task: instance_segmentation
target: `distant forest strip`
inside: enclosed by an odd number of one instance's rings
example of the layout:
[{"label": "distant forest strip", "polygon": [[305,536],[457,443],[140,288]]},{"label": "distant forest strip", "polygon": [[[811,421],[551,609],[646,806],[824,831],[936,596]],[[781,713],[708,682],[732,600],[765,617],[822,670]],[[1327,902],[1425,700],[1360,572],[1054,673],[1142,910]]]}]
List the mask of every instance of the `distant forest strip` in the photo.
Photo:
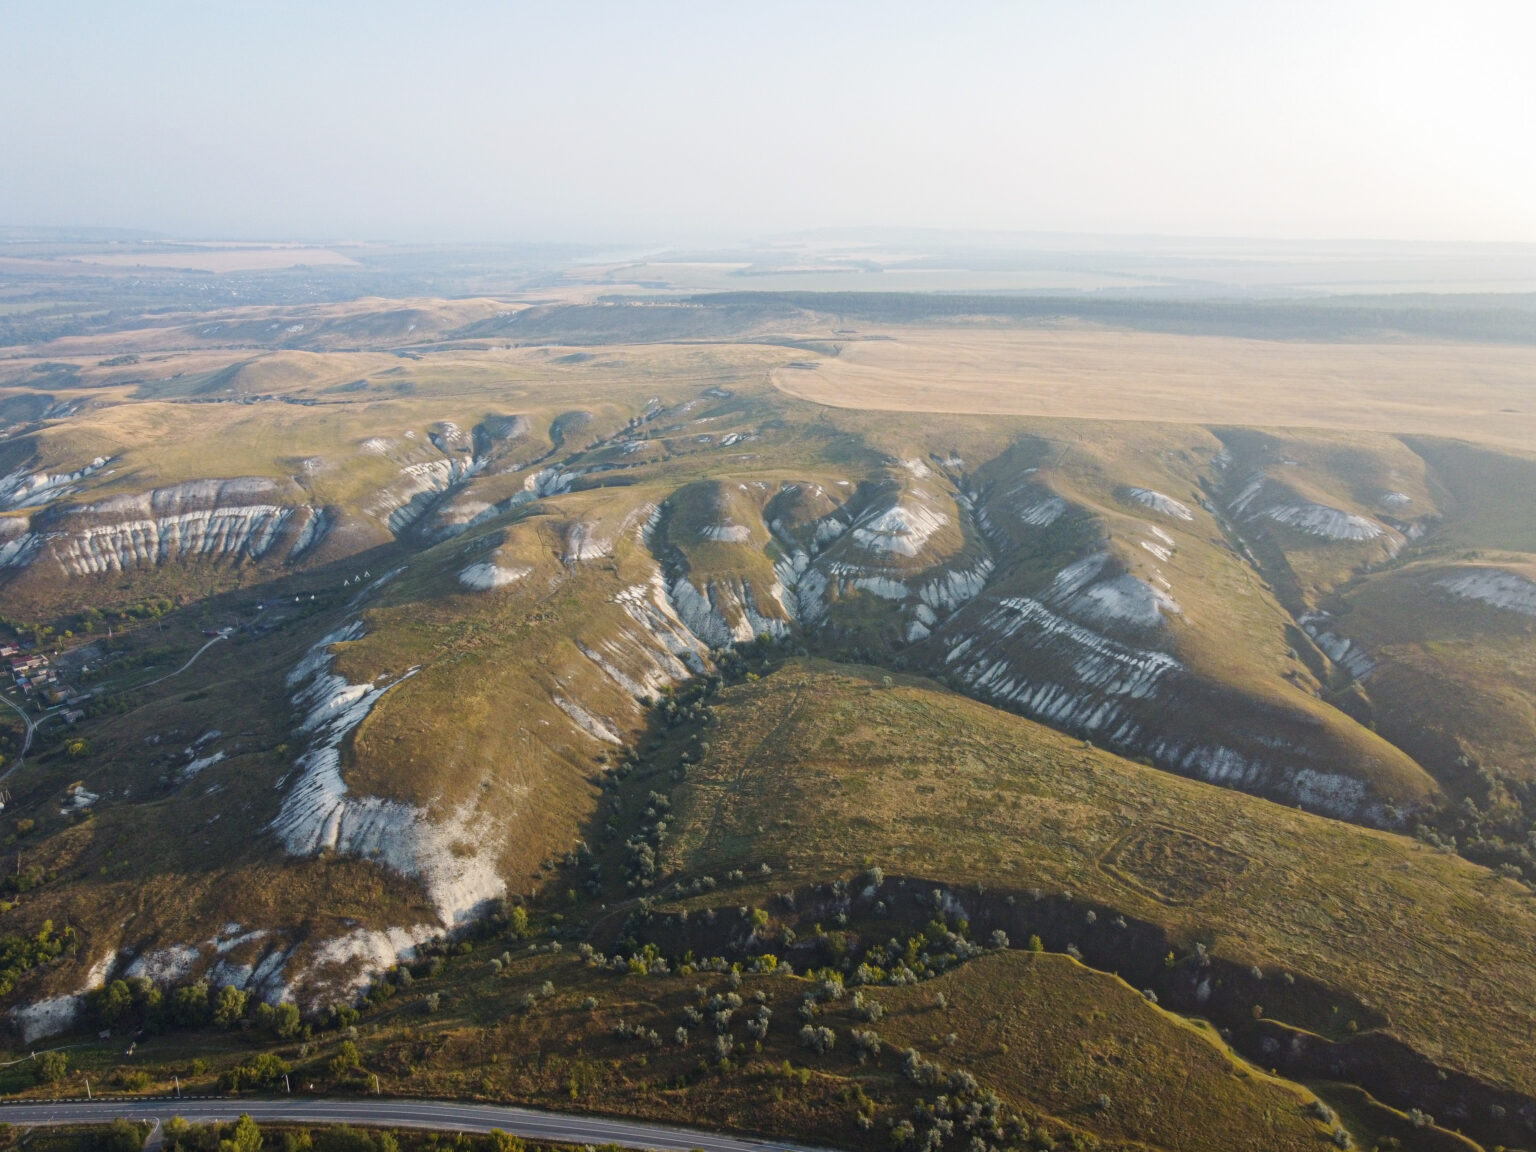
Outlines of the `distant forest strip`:
[{"label": "distant forest strip", "polygon": [[1092,297],[870,292],[731,292],[686,296],[685,303],[728,309],[757,306],[768,313],[794,308],[868,322],[907,323],[975,316],[1031,321],[1075,319],[1158,332],[1278,339],[1341,340],[1392,335],[1429,339],[1536,345],[1536,293],[1447,295],[1345,296],[1312,301],[1189,300]]}]

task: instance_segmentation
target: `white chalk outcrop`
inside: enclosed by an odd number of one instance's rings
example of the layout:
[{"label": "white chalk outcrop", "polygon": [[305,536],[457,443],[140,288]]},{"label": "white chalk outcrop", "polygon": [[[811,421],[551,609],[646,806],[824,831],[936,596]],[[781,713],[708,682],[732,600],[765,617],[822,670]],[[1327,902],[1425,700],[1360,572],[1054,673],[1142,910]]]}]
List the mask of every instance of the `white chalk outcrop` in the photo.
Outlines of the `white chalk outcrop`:
[{"label": "white chalk outcrop", "polygon": [[52,511],[35,516],[26,533],[18,535],[11,520],[11,531],[0,550],[0,566],[25,566],[47,553],[70,577],[114,573],[195,559],[219,561],[257,560],[267,555],[279,541],[292,533],[296,539],[288,554],[293,557],[313,546],[329,527],[330,517],[321,509],[278,503],[278,484],[262,477],[188,482],[143,493],[113,497],[56,514]]},{"label": "white chalk outcrop", "polygon": [[[359,928],[321,943],[310,953],[293,983],[301,986],[308,999],[351,1000],[366,989],[377,975],[398,963],[411,960],[416,956],[419,945],[439,934],[440,928],[425,924],[408,927],[390,927],[383,930]],[[291,985],[281,988],[280,992],[292,993],[295,989]]]},{"label": "white chalk outcrop", "polygon": [[[687,574],[678,576],[667,588],[675,615],[691,632],[711,648],[727,647],[734,643],[746,643],[763,634],[778,637],[788,634],[789,622],[783,616],[766,614],[759,608],[753,585],[735,576],[709,578],[703,591],[699,589]],[[768,592],[775,598],[781,611],[788,615],[776,582]]]},{"label": "white chalk outcrop", "polygon": [[1325,540],[1363,542],[1387,536],[1388,531],[1382,524],[1363,516],[1314,502],[1297,499],[1287,491],[1271,483],[1269,477],[1261,473],[1252,478],[1231,502],[1232,511],[1250,522],[1263,518]]},{"label": "white chalk outcrop", "polygon": [[1338,634],[1334,629],[1332,616],[1328,612],[1314,611],[1301,616],[1298,621],[1305,632],[1331,661],[1342,669],[1354,680],[1363,681],[1376,667],[1376,663],[1361,645]]},{"label": "white chalk outcrop", "polygon": [[[328,850],[366,857],[420,881],[446,925],[470,919],[485,902],[505,892],[492,847],[494,840],[468,810],[445,814],[434,821],[423,808],[383,798],[357,796],[350,791],[341,773],[341,744],[387,692],[411,676],[414,669],[394,678],[354,684],[330,670],[333,646],[361,637],[362,625],[356,621],[322,638],[288,676],[288,686],[295,690],[294,703],[303,715],[298,730],[310,743],[295,765],[297,773],[271,826],[290,854],[307,855]],[[460,856],[452,848],[457,841],[478,845],[478,851]]]},{"label": "white chalk outcrop", "polygon": [[390,531],[398,536],[420,520],[444,496],[480,470],[480,463],[447,457],[407,465],[402,468],[394,481],[376,494],[371,509],[372,513],[385,521]]},{"label": "white chalk outcrop", "polygon": [[978,603],[933,630],[934,641],[947,650],[943,661],[950,675],[974,695],[1131,756],[1147,756],[1162,767],[1207,780],[1266,794],[1338,817],[1381,819],[1383,808],[1361,781],[1319,768],[1335,756],[1308,734],[1308,720],[1298,720],[1291,738],[1245,729],[1242,722],[1224,718],[1237,702],[1220,687],[1200,680],[1172,654],[1159,650],[1169,620],[1181,611],[1165,586],[1137,579],[1107,554],[1095,554],[1065,566],[1037,596],[1014,596]]},{"label": "white chalk outcrop", "polygon": [[49,541],[49,551],[69,575],[83,576],[151,567],[191,558],[212,559],[258,559],[269,551],[294,509],[275,505],[247,505],[235,507],[220,507],[150,520],[136,520],[87,528]]},{"label": "white chalk outcrop", "polygon": [[29,1045],[39,1039],[66,1031],[75,1024],[83,1005],[82,997],[78,995],[59,995],[12,1008],[8,1014],[23,1043]]},{"label": "white chalk outcrop", "polygon": [[901,500],[882,508],[876,507],[855,522],[851,535],[854,542],[867,551],[916,558],[930,537],[951,522],[944,513],[916,501]]},{"label": "white chalk outcrop", "polygon": [[613,539],[600,536],[592,524],[586,521],[578,521],[567,528],[562,559],[567,565],[604,558],[612,554],[614,543]]},{"label": "white chalk outcrop", "polygon": [[29,472],[23,468],[0,478],[0,508],[5,510],[38,507],[75,491],[78,482],[105,468],[111,461],[110,457],[99,456],[77,470],[62,473]]},{"label": "white chalk outcrop", "polygon": [[1501,569],[1485,568],[1440,578],[1435,584],[1457,598],[1473,600],[1504,610],[1536,617],[1536,582],[1516,573]]},{"label": "white chalk outcrop", "polygon": [[513,584],[530,574],[532,568],[517,566],[502,566],[492,560],[486,560],[470,565],[458,573],[458,580],[464,586],[473,590],[487,591]]},{"label": "white chalk outcrop", "polygon": [[1193,521],[1193,514],[1186,504],[1155,490],[1138,487],[1132,487],[1126,490],[1126,495],[1132,500],[1150,509],[1172,518],[1184,521]]},{"label": "white chalk outcrop", "polygon": [[1180,614],[1181,608],[1168,592],[1145,582],[1126,572],[1106,572],[1113,567],[1109,554],[1099,553],[1080,560],[1059,571],[1043,596],[1045,602],[1077,619],[1096,626],[1124,625],[1143,630],[1158,628],[1166,616]]},{"label": "white chalk outcrop", "polygon": [[700,536],[704,539],[717,542],[734,543],[745,543],[750,542],[752,533],[748,526],[725,523],[705,526],[699,529]]},{"label": "white chalk outcrop", "polygon": [[623,743],[623,736],[603,719],[596,716],[578,703],[557,694],[551,697],[554,704],[583,731],[599,741],[617,746]]}]

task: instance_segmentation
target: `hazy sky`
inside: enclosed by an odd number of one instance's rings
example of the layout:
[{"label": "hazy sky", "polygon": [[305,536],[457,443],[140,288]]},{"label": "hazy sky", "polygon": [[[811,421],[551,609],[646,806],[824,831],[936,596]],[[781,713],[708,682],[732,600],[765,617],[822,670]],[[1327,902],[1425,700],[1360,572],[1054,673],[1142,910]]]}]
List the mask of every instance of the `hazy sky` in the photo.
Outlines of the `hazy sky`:
[{"label": "hazy sky", "polygon": [[1536,241],[1536,4],[1530,0],[1187,2],[1160,0],[905,4],[900,2],[488,3],[85,3],[0,0],[0,225],[123,225],[192,235],[412,239],[720,240],[807,228],[865,225],[1203,235]]}]

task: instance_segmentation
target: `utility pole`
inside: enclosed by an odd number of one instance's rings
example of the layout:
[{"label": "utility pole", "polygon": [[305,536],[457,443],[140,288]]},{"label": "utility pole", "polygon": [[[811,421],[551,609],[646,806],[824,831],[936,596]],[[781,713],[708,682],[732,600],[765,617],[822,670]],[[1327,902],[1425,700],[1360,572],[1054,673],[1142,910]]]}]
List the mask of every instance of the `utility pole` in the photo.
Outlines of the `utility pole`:
[{"label": "utility pole", "polygon": [[373,1079],[375,1095],[380,1095],[378,1075],[373,1073]]},{"label": "utility pole", "polygon": [[286,1072],[283,1077],[285,1086],[285,1094],[291,1094],[291,1087],[288,1074]]},{"label": "utility pole", "polygon": [[88,1101],[92,1099],[92,1096],[88,1076],[84,1080],[87,1093]]},{"label": "utility pole", "polygon": [[179,1099],[181,1095],[179,1084],[179,1076],[173,1074],[173,1080],[175,1088],[175,1096]]}]

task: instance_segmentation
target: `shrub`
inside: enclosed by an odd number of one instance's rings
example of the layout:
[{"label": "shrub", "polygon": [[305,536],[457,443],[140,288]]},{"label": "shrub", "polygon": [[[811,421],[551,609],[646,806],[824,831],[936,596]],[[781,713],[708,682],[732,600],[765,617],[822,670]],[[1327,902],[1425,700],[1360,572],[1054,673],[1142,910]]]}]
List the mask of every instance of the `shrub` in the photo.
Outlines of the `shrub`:
[{"label": "shrub", "polygon": [[853,1029],[850,1034],[854,1050],[858,1055],[861,1063],[868,1057],[877,1057],[881,1049],[881,1038],[875,1030],[863,1030]]},{"label": "shrub", "polygon": [[1027,948],[1031,953],[1044,953],[1044,947],[1041,938],[1038,934],[1034,934],[1029,937]]},{"label": "shrub", "polygon": [[121,1023],[131,1010],[133,1005],[132,991],[126,981],[119,979],[107,985],[94,989],[87,994],[87,1006],[93,1016],[102,1024],[108,1027],[114,1027]]},{"label": "shrub", "polygon": [[810,1049],[820,1055],[824,1055],[831,1051],[835,1044],[835,1033],[831,1028],[807,1024],[800,1030],[800,1042],[802,1046]]},{"label": "shrub", "polygon": [[352,1072],[360,1068],[361,1064],[360,1056],[355,1044],[350,1040],[345,1040],[338,1048],[336,1054],[328,1063],[328,1072],[332,1080],[340,1080],[345,1078]]},{"label": "shrub", "polygon": [[298,1007],[291,1003],[283,1003],[275,1006],[264,1003],[258,1006],[255,1018],[258,1024],[267,1029],[279,1040],[288,1041],[296,1038],[302,1030],[302,1021]]},{"label": "shrub", "polygon": [[316,1135],[314,1142],[318,1152],[380,1152],[372,1138],[367,1132],[344,1125],[333,1125]]},{"label": "shrub", "polygon": [[219,992],[213,1007],[213,1022],[219,1026],[226,1029],[234,1027],[244,1015],[248,998],[246,992],[231,985],[225,985]]},{"label": "shrub", "polygon": [[172,1021],[177,1025],[184,1028],[199,1028],[207,1025],[212,1016],[208,985],[203,980],[193,984],[178,988],[172,996],[170,1008]]},{"label": "shrub", "polygon": [[96,1146],[104,1152],[140,1152],[144,1144],[145,1134],[139,1127],[121,1117],[114,1120],[110,1126],[98,1138]]},{"label": "shrub", "polygon": [[490,1135],[491,1152],[522,1152],[524,1145],[522,1138],[499,1129],[492,1129]]},{"label": "shrub", "polygon": [[219,1152],[260,1152],[262,1140],[259,1128],[249,1114],[242,1114],[233,1126],[230,1136],[219,1143]]},{"label": "shrub", "polygon": [[63,1079],[68,1074],[68,1060],[64,1053],[56,1051],[42,1053],[37,1059],[34,1074],[36,1081],[41,1084],[55,1083]]},{"label": "shrub", "polygon": [[220,1077],[220,1085],[223,1089],[236,1091],[245,1087],[276,1088],[290,1070],[288,1065],[273,1053],[260,1053],[237,1068],[226,1070]]}]

